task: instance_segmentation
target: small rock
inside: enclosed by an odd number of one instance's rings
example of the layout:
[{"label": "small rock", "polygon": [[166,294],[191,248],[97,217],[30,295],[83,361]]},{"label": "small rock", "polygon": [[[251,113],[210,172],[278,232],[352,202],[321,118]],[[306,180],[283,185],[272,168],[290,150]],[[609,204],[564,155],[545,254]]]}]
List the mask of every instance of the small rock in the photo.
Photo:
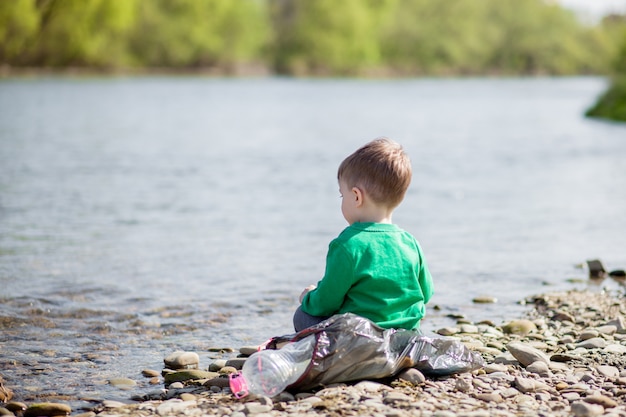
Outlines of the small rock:
[{"label": "small rock", "polygon": [[461,333],[470,334],[477,334],[478,332],[478,327],[474,325],[470,324],[462,324],[460,327],[460,331]]},{"label": "small rock", "polygon": [[497,302],[497,298],[490,296],[485,296],[480,296],[476,297],[472,300],[474,303],[487,304],[491,303],[495,303]]},{"label": "small rock", "polygon": [[543,377],[548,377],[551,373],[548,364],[542,361],[536,361],[527,366],[526,369],[528,371],[539,375]]},{"label": "small rock", "polygon": [[113,409],[123,407],[127,404],[125,404],[119,401],[109,400],[105,400],[101,403],[104,408]]},{"label": "small rock", "polygon": [[188,408],[192,407],[196,405],[196,401],[183,401],[179,399],[172,399],[164,402],[159,405],[156,410],[158,414],[162,416],[166,416],[181,413]]},{"label": "small rock", "polygon": [[15,417],[15,414],[7,409],[3,407],[0,407],[0,416],[13,417]]},{"label": "small rock", "polygon": [[143,376],[149,378],[158,377],[161,375],[158,371],[150,369],[145,369],[141,372]]},{"label": "small rock", "polygon": [[199,358],[198,354],[194,352],[177,351],[167,356],[164,360],[166,367],[176,370],[179,369],[197,369],[199,362]]},{"label": "small rock", "polygon": [[549,386],[545,384],[530,378],[516,377],[514,383],[514,385],[520,392],[525,393],[550,390]]},{"label": "small rock", "polygon": [[604,352],[609,353],[618,354],[622,354],[626,353],[626,346],[621,344],[611,343],[613,344],[608,344],[603,350]]},{"label": "small rock", "polygon": [[467,381],[464,379],[460,378],[456,381],[455,385],[454,390],[459,392],[466,393],[470,391],[472,387],[472,385]]},{"label": "small rock", "polygon": [[475,394],[474,397],[483,401],[488,402],[500,403],[503,402],[503,398],[500,394],[496,392],[491,392],[493,393],[483,393]]},{"label": "small rock", "polygon": [[606,340],[600,337],[595,337],[583,341],[576,344],[576,346],[581,348],[588,349],[596,349],[603,348],[607,345]]},{"label": "small rock", "polygon": [[617,331],[618,330],[616,325],[604,325],[596,328],[596,329],[600,334],[609,335],[614,335]]},{"label": "small rock", "polygon": [[571,405],[571,411],[575,417],[590,417],[599,416],[604,413],[604,409],[602,406],[595,404],[591,404],[583,402],[576,402]]},{"label": "small rock", "polygon": [[44,416],[48,417],[57,416],[66,416],[70,414],[71,410],[70,406],[65,404],[53,403],[37,403],[29,406],[24,412],[24,417],[33,417]]},{"label": "small rock", "polygon": [[5,408],[15,414],[22,413],[27,407],[25,403],[14,401],[12,401],[5,404]]},{"label": "small rock", "polygon": [[136,381],[133,380],[128,378],[114,378],[109,380],[109,384],[117,388],[122,389],[130,389],[137,385]]},{"label": "small rock", "polygon": [[585,329],[580,333],[579,337],[579,341],[582,341],[594,338],[599,336],[599,332],[595,329]]},{"label": "small rock", "polygon": [[403,393],[396,391],[388,391],[384,397],[383,402],[385,404],[393,404],[399,402],[411,402],[413,399],[407,395]]},{"label": "small rock", "polygon": [[241,370],[246,360],[246,358],[233,358],[228,360],[227,359],[225,366],[228,366],[233,367],[238,370]]},{"label": "small rock", "polygon": [[603,376],[609,378],[618,378],[620,374],[620,372],[618,368],[613,366],[605,365],[600,365],[595,368],[598,373]]},{"label": "small rock", "polygon": [[166,384],[172,384],[170,383],[192,380],[211,379],[220,375],[214,372],[203,371],[195,369],[185,369],[187,370],[182,370],[165,375],[164,378]]},{"label": "small rock", "polygon": [[405,381],[409,382],[414,385],[419,385],[423,384],[426,380],[425,376],[418,370],[414,368],[409,368],[398,374],[398,378]]},{"label": "small rock", "polygon": [[604,395],[597,394],[597,395],[588,396],[583,399],[584,402],[592,404],[596,404],[600,405],[604,408],[612,408],[617,406],[618,402]]},{"label": "small rock", "polygon": [[549,363],[549,359],[545,353],[527,344],[519,342],[512,342],[506,345],[507,350],[514,356],[521,365],[525,367],[529,365],[534,362],[541,361],[547,364]]},{"label": "small rock", "polygon": [[436,333],[442,336],[451,336],[460,333],[460,329],[456,327],[443,327],[445,328],[437,329]]},{"label": "small rock", "polygon": [[270,405],[262,404],[258,402],[250,402],[245,404],[245,407],[244,411],[246,415],[265,413],[271,411],[273,407]]},{"label": "small rock", "polygon": [[239,350],[240,354],[247,356],[249,356],[258,351],[259,350],[259,346],[241,346]]},{"label": "small rock", "polygon": [[535,323],[529,320],[525,320],[515,320],[501,326],[503,331],[508,334],[526,335],[537,330]]}]

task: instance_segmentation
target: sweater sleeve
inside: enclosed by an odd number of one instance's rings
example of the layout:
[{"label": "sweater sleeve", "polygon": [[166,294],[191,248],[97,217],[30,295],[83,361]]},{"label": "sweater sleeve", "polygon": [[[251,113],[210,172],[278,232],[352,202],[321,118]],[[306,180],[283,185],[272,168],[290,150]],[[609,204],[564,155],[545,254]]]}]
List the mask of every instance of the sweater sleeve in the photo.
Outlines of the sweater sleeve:
[{"label": "sweater sleeve", "polygon": [[338,243],[333,241],[329,246],[326,262],[326,269],[324,277],[317,283],[317,288],[306,294],[302,301],[301,309],[308,314],[321,317],[330,316],[336,313],[343,305],[345,296],[353,284],[354,274],[353,263],[349,253]]}]

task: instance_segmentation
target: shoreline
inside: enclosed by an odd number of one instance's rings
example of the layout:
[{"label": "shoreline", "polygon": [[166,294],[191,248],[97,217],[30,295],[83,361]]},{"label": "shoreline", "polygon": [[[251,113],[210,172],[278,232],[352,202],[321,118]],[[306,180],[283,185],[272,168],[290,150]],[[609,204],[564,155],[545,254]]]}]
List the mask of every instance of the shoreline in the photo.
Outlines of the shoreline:
[{"label": "shoreline", "polygon": [[[526,316],[501,323],[493,323],[488,320],[473,323],[461,318],[455,325],[437,330],[441,336],[457,338],[473,351],[480,353],[486,364],[480,370],[444,377],[426,377],[414,369],[402,371],[397,375],[383,380],[343,383],[300,393],[284,393],[274,398],[248,396],[238,401],[228,390],[225,375],[243,365],[244,357],[228,360],[215,360],[207,369],[205,363],[197,370],[188,371],[189,378],[167,376],[166,372],[144,370],[144,376],[150,378],[154,388],[127,401],[104,400],[87,409],[69,411],[67,404],[49,405],[50,409],[27,409],[24,417],[68,414],[84,417],[143,416],[198,416],[203,415],[226,416],[304,416],[377,415],[391,417],[416,416],[506,416],[529,415],[560,416],[626,416],[626,300],[621,292],[610,293],[569,290],[538,295],[525,299],[530,307]],[[13,398],[14,403],[3,404],[19,417],[24,409],[34,405],[16,402],[20,398]],[[240,347],[241,356],[249,355],[255,347]],[[120,389],[134,380],[109,381],[118,384]]]}]

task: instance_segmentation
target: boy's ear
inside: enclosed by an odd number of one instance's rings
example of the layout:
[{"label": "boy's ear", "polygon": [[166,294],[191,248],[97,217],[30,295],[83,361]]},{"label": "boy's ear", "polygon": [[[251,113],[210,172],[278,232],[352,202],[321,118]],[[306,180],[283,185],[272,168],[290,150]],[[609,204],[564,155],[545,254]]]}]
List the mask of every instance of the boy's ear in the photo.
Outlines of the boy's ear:
[{"label": "boy's ear", "polygon": [[357,187],[353,187],[351,191],[354,197],[355,205],[356,207],[360,207],[363,203],[363,193],[361,189]]}]

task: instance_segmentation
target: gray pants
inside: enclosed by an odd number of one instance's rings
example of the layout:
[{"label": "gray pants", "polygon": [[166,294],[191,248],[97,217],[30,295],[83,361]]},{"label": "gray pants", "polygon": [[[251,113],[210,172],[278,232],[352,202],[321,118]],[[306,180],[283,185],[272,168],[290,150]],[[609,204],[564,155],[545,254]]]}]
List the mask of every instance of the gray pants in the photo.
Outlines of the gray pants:
[{"label": "gray pants", "polygon": [[323,317],[313,316],[306,313],[302,311],[300,307],[298,307],[294,314],[293,319],[293,323],[295,331],[299,332],[304,329],[315,325],[327,319],[329,317]]}]

